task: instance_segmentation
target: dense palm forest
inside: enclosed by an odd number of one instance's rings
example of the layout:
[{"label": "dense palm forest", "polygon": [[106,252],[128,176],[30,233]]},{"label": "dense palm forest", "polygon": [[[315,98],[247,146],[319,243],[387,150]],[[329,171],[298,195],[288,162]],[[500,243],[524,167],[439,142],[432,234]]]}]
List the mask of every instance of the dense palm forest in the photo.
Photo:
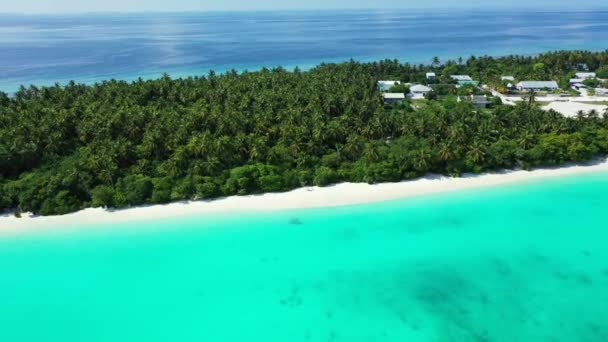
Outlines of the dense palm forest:
[{"label": "dense palm forest", "polygon": [[592,113],[575,118],[566,118],[557,113],[540,110],[532,101],[513,106],[497,105],[489,110],[475,110],[472,105],[449,96],[413,106],[408,102],[385,107],[375,84],[380,79],[398,79],[404,81],[421,81],[430,69],[446,77],[452,73],[470,74],[481,81],[490,82],[507,73],[530,79],[559,79],[586,64],[592,71],[608,67],[608,53],[556,52],[535,57],[471,58],[466,61],[448,61],[427,66],[415,66],[396,62],[324,64],[308,71],[276,69],[218,75],[173,80],[166,76],[156,80],[131,82],[109,81],[93,85],[69,84],[65,86],[21,88],[13,97],[0,93],[0,208],[32,212],[43,215],[67,213],[90,206],[124,207],[133,205],[287,190],[308,185],[326,185],[343,181],[375,183],[409,179],[433,172],[452,175],[506,168],[554,165],[570,161],[584,161],[608,153],[608,117],[600,113]]}]

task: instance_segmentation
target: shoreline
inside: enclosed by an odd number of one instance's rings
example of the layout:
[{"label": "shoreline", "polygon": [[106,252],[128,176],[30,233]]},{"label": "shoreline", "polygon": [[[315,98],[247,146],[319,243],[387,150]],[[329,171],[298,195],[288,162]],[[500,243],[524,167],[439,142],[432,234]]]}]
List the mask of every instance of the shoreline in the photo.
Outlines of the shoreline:
[{"label": "shoreline", "polygon": [[309,187],[296,189],[289,192],[230,197],[212,200],[191,201],[157,205],[142,206],[118,210],[108,210],[101,208],[92,208],[61,216],[34,216],[24,213],[20,219],[11,214],[0,215],[0,234],[32,232],[65,226],[122,223],[196,215],[231,213],[264,212],[346,206],[397,200],[428,195],[518,183],[528,181],[582,174],[608,172],[608,159],[602,159],[588,164],[569,164],[562,167],[538,169],[530,171],[512,170],[476,175],[468,174],[458,178],[436,175],[430,175],[422,178],[396,183],[384,183],[371,185],[364,183],[342,183],[327,187]]}]

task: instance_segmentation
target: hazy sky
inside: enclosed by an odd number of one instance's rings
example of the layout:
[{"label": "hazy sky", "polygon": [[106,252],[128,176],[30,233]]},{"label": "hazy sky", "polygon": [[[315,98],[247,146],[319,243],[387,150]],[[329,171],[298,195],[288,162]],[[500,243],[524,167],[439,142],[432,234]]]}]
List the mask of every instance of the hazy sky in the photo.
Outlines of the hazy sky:
[{"label": "hazy sky", "polygon": [[574,1],[554,0],[512,0],[504,1],[470,0],[380,0],[373,1],[365,0],[309,0],[297,2],[286,0],[0,0],[0,12],[27,13],[105,12],[144,11],[177,11],[244,10],[263,10],[276,9],[280,10],[297,9],[329,9],[352,8],[435,8],[448,7],[486,9],[499,7],[508,8],[535,7],[548,9],[567,8],[593,9],[599,6],[608,7],[608,5],[598,5],[604,1],[598,0],[578,0]]}]

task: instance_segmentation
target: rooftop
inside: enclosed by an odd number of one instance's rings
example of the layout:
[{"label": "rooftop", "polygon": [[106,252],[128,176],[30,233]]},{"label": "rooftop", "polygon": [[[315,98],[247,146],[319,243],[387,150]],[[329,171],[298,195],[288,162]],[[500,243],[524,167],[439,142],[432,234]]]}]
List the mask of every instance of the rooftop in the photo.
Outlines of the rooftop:
[{"label": "rooftop", "polygon": [[451,78],[458,81],[472,81],[472,78],[470,76],[466,75],[452,75]]},{"label": "rooftop", "polygon": [[579,78],[585,79],[590,78],[594,78],[596,77],[596,73],[592,72],[578,72],[580,73],[576,73],[576,77]]},{"label": "rooftop", "polygon": [[410,88],[411,93],[412,92],[428,92],[432,91],[432,88],[422,85],[415,85]]},{"label": "rooftop", "polygon": [[604,88],[596,88],[595,91],[596,91],[596,95],[608,95],[608,89]]},{"label": "rooftop", "polygon": [[458,84],[461,85],[472,85],[476,86],[480,83],[478,81],[470,80],[458,80]]},{"label": "rooftop", "polygon": [[485,95],[471,95],[471,99],[473,103],[483,104],[490,103]]},{"label": "rooftop", "polygon": [[386,93],[382,94],[385,99],[405,99],[405,94],[403,93]]},{"label": "rooftop", "polygon": [[534,89],[542,89],[546,88],[553,89],[558,89],[559,87],[556,81],[523,81],[519,83],[518,82],[517,87],[521,88]]},{"label": "rooftop", "polygon": [[485,95],[471,95],[469,96],[459,96],[458,98],[458,102],[465,100],[469,101],[474,104],[488,104],[490,103],[488,99]]},{"label": "rooftop", "polygon": [[399,81],[394,81],[390,80],[386,81],[382,80],[377,82],[379,83],[377,84],[382,85],[392,85],[390,86],[398,84],[402,83]]}]

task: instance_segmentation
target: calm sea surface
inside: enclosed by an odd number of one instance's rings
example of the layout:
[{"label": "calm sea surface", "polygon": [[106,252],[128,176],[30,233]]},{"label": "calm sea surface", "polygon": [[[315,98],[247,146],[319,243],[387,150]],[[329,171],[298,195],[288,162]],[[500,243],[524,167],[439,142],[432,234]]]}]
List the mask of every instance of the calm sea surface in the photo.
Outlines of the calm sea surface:
[{"label": "calm sea surface", "polygon": [[13,92],[19,85],[32,83],[45,85],[72,80],[91,82],[112,78],[132,80],[138,77],[151,78],[167,72],[173,76],[204,75],[211,69],[222,71],[230,69],[256,69],[263,66],[308,67],[324,62],[344,61],[352,58],[363,61],[396,58],[404,61],[429,63],[434,55],[446,58],[466,57],[472,54],[506,55],[511,54],[531,54],[558,49],[580,49],[603,50],[608,48],[608,12],[439,12],[401,11],[347,11],[171,14],[49,16],[0,15],[0,89]]},{"label": "calm sea surface", "polygon": [[608,228],[607,220],[608,174],[604,173],[358,206],[244,215],[193,217],[101,227],[69,227],[57,232],[0,238],[0,341],[38,342],[107,341],[119,342],[202,341],[222,342],[329,341],[472,341],[499,341],[604,342],[608,340]]}]

